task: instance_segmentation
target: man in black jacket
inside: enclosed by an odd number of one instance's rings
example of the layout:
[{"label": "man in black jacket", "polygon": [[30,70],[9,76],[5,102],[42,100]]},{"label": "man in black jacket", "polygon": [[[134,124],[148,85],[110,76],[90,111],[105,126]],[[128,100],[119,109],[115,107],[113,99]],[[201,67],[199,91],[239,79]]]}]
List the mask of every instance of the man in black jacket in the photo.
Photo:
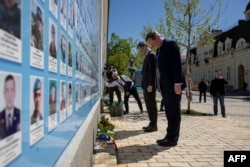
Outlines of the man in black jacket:
[{"label": "man in black jacket", "polygon": [[157,112],[156,93],[156,67],[155,54],[149,49],[147,44],[143,42],[139,42],[137,46],[137,49],[145,56],[142,69],[142,86],[145,104],[146,106],[149,118],[150,121],[148,126],[144,127],[143,128],[145,132],[152,132],[157,131]]},{"label": "man in black jacket", "polygon": [[210,94],[213,98],[213,104],[214,116],[217,116],[218,110],[218,100],[220,101],[221,111],[222,117],[226,118],[225,107],[224,102],[225,90],[224,85],[229,83],[221,76],[221,71],[219,70],[215,70],[215,78],[211,81],[210,90]]},{"label": "man in black jacket", "polygon": [[207,85],[204,79],[201,79],[203,80],[199,83],[198,87],[199,91],[199,102],[201,103],[202,94],[204,97],[204,101],[206,104],[206,97]]}]

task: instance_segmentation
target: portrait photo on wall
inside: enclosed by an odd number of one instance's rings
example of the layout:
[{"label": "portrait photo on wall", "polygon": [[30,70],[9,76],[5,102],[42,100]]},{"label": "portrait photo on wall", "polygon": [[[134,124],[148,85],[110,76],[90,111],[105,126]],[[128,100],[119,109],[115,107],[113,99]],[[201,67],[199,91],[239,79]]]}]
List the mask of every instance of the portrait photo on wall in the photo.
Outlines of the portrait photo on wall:
[{"label": "portrait photo on wall", "polygon": [[44,47],[44,13],[42,9],[35,0],[32,0],[31,3],[31,28],[30,51],[30,65],[34,67],[36,67],[42,69],[44,68],[44,51],[43,53]]},{"label": "portrait photo on wall", "polygon": [[58,0],[49,0],[49,10],[56,19],[58,19],[58,12],[57,14],[58,8]]},{"label": "portrait photo on wall", "polygon": [[71,42],[68,42],[68,76],[71,77],[72,77],[72,69],[73,71],[72,67],[72,63],[73,55],[72,56],[73,52],[72,54],[73,50],[73,48],[71,47],[73,47]]},{"label": "portrait photo on wall", "polygon": [[21,93],[22,87],[21,74],[20,74],[5,72],[0,71],[0,92],[3,93],[0,97],[0,102],[1,100],[0,107],[0,139],[1,157],[0,166],[4,166],[8,163],[14,159],[20,154],[21,154],[21,138],[22,140],[21,131],[21,119],[22,115],[21,111],[22,105],[21,107],[22,101],[21,103],[22,91]]},{"label": "portrait photo on wall", "polygon": [[44,80],[42,77],[34,76],[30,76],[30,126],[30,145],[32,145],[41,139],[44,135]]},{"label": "portrait photo on wall", "polygon": [[73,25],[74,27],[73,12],[74,12],[73,9],[74,11],[73,6],[73,1],[72,0],[68,0],[68,4],[69,2],[68,6],[69,10],[68,8],[68,33],[71,38],[73,38]]},{"label": "portrait photo on wall", "polygon": [[66,84],[65,80],[61,80],[60,83],[60,123],[61,123],[65,120],[67,115],[66,114],[66,103],[67,105],[66,98],[66,90],[67,92],[66,88]]},{"label": "portrait photo on wall", "polygon": [[0,29],[9,33],[10,34],[14,35],[15,37],[20,39],[21,35],[21,0],[9,0],[11,1],[5,0],[1,0],[0,3]]},{"label": "portrait photo on wall", "polygon": [[1,42],[0,49],[0,58],[20,63],[22,63],[22,50],[21,31],[21,9],[22,3],[21,5],[21,0],[9,1],[5,0],[1,0],[0,3],[0,44]]},{"label": "portrait photo on wall", "polygon": [[49,86],[49,95],[48,100],[49,106],[49,110],[48,127],[48,131],[50,131],[54,129],[56,126],[57,128],[57,81],[58,80],[49,78],[48,82]]},{"label": "portrait photo on wall", "polygon": [[43,51],[43,47],[44,31],[43,33],[44,27],[44,22],[43,20],[44,16],[42,8],[41,8],[35,0],[32,0],[31,3],[31,46],[32,46],[42,51]]},{"label": "portrait photo on wall", "polygon": [[66,22],[67,8],[67,1],[65,0],[61,0],[60,16],[60,23],[62,27],[66,30]]},{"label": "portrait photo on wall", "polygon": [[60,74],[65,75],[66,75],[66,39],[65,35],[61,32],[60,37],[60,52],[61,50],[60,54],[61,52],[60,61],[61,59],[60,64]]},{"label": "portrait photo on wall", "polygon": [[71,81],[68,81],[68,87],[67,92],[68,90],[67,103],[67,115],[70,116],[72,115],[72,106],[73,108],[72,94],[73,93],[72,90],[73,92],[72,83]]},{"label": "portrait photo on wall", "polygon": [[77,82],[75,82],[75,110],[78,111],[79,107],[79,83]]},{"label": "portrait photo on wall", "polygon": [[56,73],[57,71],[57,40],[58,42],[57,33],[57,27],[55,23],[50,19],[49,20],[49,71],[54,72]]}]

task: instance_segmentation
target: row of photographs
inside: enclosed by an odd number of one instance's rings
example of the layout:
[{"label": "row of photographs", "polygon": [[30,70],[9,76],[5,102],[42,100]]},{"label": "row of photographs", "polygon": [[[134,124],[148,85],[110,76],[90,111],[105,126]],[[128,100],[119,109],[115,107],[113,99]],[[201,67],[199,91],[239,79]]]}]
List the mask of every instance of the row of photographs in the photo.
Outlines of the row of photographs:
[{"label": "row of photographs", "polygon": [[[44,9],[35,0],[31,0],[31,12],[30,51],[30,65],[35,68],[44,69],[45,60],[44,58],[46,54],[44,49],[48,49],[49,51],[48,67],[49,71],[57,73],[58,69],[57,67],[60,62],[59,70],[61,75],[66,75],[66,67],[68,67],[68,76],[72,76],[72,66],[73,53],[74,49],[77,50],[74,46],[74,43],[66,35],[67,33],[70,38],[73,38],[72,31],[65,32],[59,29],[57,22],[53,21],[53,19],[49,17],[48,34],[48,47],[44,45]],[[12,61],[19,63],[22,63],[22,56],[21,52],[22,48],[21,31],[21,2],[16,0],[10,12],[5,3],[0,3],[0,10],[6,11],[6,14],[2,14],[5,12],[0,12],[1,23],[0,26],[0,58],[6,59]],[[82,66],[77,66],[77,70],[81,72],[91,76],[88,72],[90,71],[94,71],[92,59],[86,51],[91,50],[98,50],[96,49],[81,49],[81,52],[76,52],[75,54],[80,57],[75,59],[76,65],[80,65],[84,63],[78,61],[82,60],[81,57],[85,57],[86,60],[83,62],[90,62]],[[50,0],[50,11],[55,14],[57,10],[57,6],[54,0]],[[71,6],[72,1],[61,0],[62,8],[68,9],[64,7],[66,3]],[[84,32],[85,47],[92,47],[86,42],[88,34]],[[97,56],[97,51],[95,54],[91,52],[91,56]],[[62,27],[62,20],[60,24]],[[8,14],[12,12],[12,15]],[[65,22],[67,19],[65,17]],[[71,14],[68,15],[71,17]],[[70,22],[70,18],[68,22]]]},{"label": "row of photographs", "polygon": [[[33,145],[44,137],[44,124],[47,123],[48,131],[49,132],[56,128],[60,124],[64,122],[68,118],[75,112],[78,112],[80,108],[90,100],[92,94],[97,93],[97,88],[95,84],[91,85],[80,82],[75,82],[64,80],[60,80],[49,78],[45,81],[44,77],[38,76],[29,76],[29,85],[28,98],[22,98],[22,94],[28,92],[22,92],[22,84],[28,84],[22,82],[22,75],[17,73],[11,73],[3,71],[0,71],[0,84],[1,82],[0,92],[3,92],[3,96],[0,96],[0,101],[4,102],[0,104],[0,137],[1,159],[5,162],[9,159],[8,155],[17,155],[10,158],[13,159],[21,153],[22,125],[23,116],[27,116],[27,111],[29,116],[29,132],[30,138],[29,145]],[[21,104],[29,104],[29,108],[26,108]],[[0,164],[0,166],[4,166],[6,164]],[[25,113],[21,111],[25,109]],[[18,147],[10,147],[15,145]]]},{"label": "row of photographs", "polygon": [[54,130],[58,129],[67,124],[67,118],[73,118],[74,116],[82,113],[83,106],[92,100],[93,94],[98,94],[98,72],[96,66],[98,59],[97,47],[98,29],[99,25],[97,11],[97,0],[32,0],[28,3],[22,0],[8,1],[0,1],[0,91],[0,126],[0,166],[6,166],[23,153],[26,159],[33,157],[28,155],[23,146],[28,143],[30,149],[47,140],[46,134],[53,134]]}]

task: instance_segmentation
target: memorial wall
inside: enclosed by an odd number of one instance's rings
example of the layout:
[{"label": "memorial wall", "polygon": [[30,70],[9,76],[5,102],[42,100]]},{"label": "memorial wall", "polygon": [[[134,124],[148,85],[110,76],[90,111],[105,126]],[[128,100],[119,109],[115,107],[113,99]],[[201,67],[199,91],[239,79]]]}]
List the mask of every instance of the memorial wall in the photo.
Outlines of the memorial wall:
[{"label": "memorial wall", "polygon": [[100,4],[98,0],[0,0],[0,166],[52,166],[61,155],[87,117],[89,113],[100,97],[99,82],[101,74],[99,68],[101,56],[99,52],[100,30]]}]

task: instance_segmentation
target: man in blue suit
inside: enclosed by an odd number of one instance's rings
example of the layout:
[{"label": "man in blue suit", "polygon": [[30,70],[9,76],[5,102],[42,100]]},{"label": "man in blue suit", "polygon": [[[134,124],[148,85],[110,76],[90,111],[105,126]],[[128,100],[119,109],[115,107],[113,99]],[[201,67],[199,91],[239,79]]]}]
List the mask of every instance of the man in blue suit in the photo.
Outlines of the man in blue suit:
[{"label": "man in blue suit", "polygon": [[15,81],[13,76],[11,75],[7,75],[5,79],[4,86],[4,91],[5,103],[6,107],[1,111],[0,116],[0,139],[2,139],[15,133],[20,130],[20,109],[19,109],[14,106],[15,92],[16,94],[15,85]]},{"label": "man in blue suit", "polygon": [[184,75],[182,71],[180,51],[178,46],[176,42],[172,41],[162,38],[158,32],[154,31],[150,31],[146,36],[147,43],[153,47],[157,48],[156,55],[156,64],[157,64],[160,76],[160,90],[162,94],[164,100],[166,117],[168,121],[167,132],[166,136],[163,139],[157,140],[158,145],[163,146],[176,146],[178,142],[180,129],[181,117],[181,99],[182,89],[186,86],[185,82]]}]

